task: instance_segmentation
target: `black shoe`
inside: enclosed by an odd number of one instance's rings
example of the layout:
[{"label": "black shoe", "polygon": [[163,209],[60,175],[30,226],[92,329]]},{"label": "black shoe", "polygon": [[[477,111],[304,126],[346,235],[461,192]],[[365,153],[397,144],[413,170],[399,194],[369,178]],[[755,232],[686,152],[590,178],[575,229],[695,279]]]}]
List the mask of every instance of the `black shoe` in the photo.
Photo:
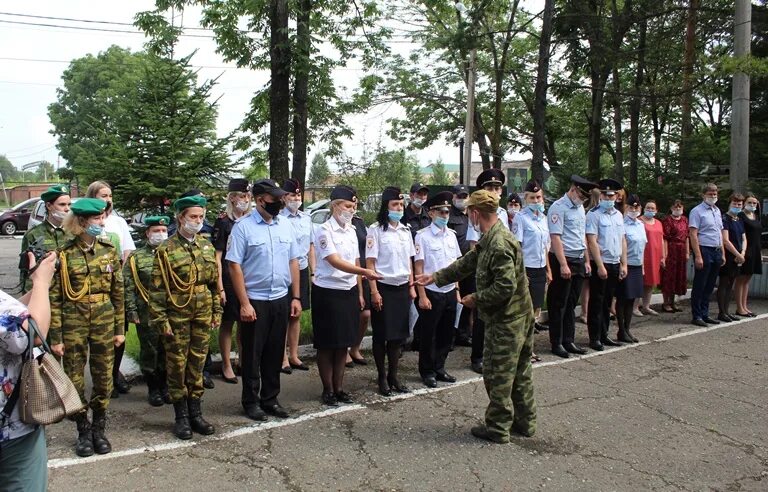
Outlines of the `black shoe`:
[{"label": "black shoe", "polygon": [[352,361],[348,362],[345,365],[346,368],[354,368],[355,366],[354,362]]},{"label": "black shoe", "polygon": [[717,320],[725,323],[729,323],[733,321],[732,320],[728,315],[724,313],[720,313],[717,318]]},{"label": "black shoe", "polygon": [[215,384],[212,378],[211,378],[210,374],[206,373],[203,373],[203,385],[205,389],[213,389],[215,386]]},{"label": "black shoe", "polygon": [[173,403],[175,415],[175,423],[173,432],[176,437],[183,440],[187,440],[192,438],[192,431],[190,425],[188,408],[186,398]]},{"label": "black shoe", "polygon": [[[289,363],[290,368],[293,369],[303,371],[309,371],[309,367],[307,366],[302,362],[303,363],[297,364]],[[354,363],[354,358],[353,361]]]},{"label": "black shoe", "polygon": [[118,377],[113,386],[117,389],[120,394],[125,394],[129,393],[131,386],[122,374],[123,373],[118,373]]},{"label": "black shoe", "polygon": [[93,424],[91,428],[93,446],[93,450],[98,454],[106,454],[112,451],[111,445],[105,435],[106,423],[106,414],[102,412],[94,412],[93,420]]},{"label": "black shoe", "polygon": [[449,383],[454,383],[458,380],[455,377],[445,372],[438,372],[436,375],[435,379],[438,381]]},{"label": "black shoe", "polygon": [[366,359],[362,358],[356,358],[352,357],[352,361],[354,365],[359,365],[364,366],[368,365],[368,363]]},{"label": "black shoe", "polygon": [[399,393],[410,393],[411,391],[406,385],[402,384],[396,379],[392,378],[388,378],[388,383],[391,389],[392,390]]},{"label": "black shoe", "polygon": [[379,393],[380,395],[388,397],[392,395],[391,389],[390,389],[385,377],[379,377],[378,380],[378,385]]},{"label": "black shoe", "polygon": [[528,429],[524,429],[514,424],[513,424],[510,430],[510,432],[522,437],[531,437],[535,434]]},{"label": "black shoe", "polygon": [[477,373],[482,375],[483,373],[483,364],[482,360],[480,361],[475,361],[471,362],[471,370]]},{"label": "black shoe", "polygon": [[289,375],[291,375],[293,371],[291,367],[289,366],[285,366],[281,368],[281,373]]},{"label": "black shoe", "polygon": [[163,397],[159,389],[155,388],[149,388],[147,399],[149,404],[154,407],[159,407],[164,405]]},{"label": "black shoe", "polygon": [[609,338],[610,337],[606,337],[602,339],[601,340],[602,345],[607,346],[622,346],[622,344]]},{"label": "black shoe", "polygon": [[322,399],[323,404],[329,406],[336,407],[338,406],[338,402],[335,396],[332,392],[323,392],[321,397]]},{"label": "black shoe", "polygon": [[291,415],[278,403],[276,403],[269,405],[261,405],[262,410],[268,414],[280,418],[287,418]]},{"label": "black shoe", "polygon": [[604,347],[602,343],[597,341],[593,341],[595,342],[590,342],[589,345],[590,348],[596,351],[603,351],[604,349]]},{"label": "black shoe", "polygon": [[624,343],[635,343],[635,341],[628,335],[626,331],[619,331],[617,334],[617,340]]},{"label": "black shoe", "polygon": [[470,347],[472,346],[472,342],[470,338],[464,337],[456,337],[454,343],[455,346],[459,346]]},{"label": "black shoe", "polygon": [[548,325],[542,324],[538,322],[535,322],[534,324],[534,328],[535,330],[540,332],[544,331],[548,331]]},{"label": "black shoe", "polygon": [[354,401],[350,394],[343,391],[339,391],[339,392],[334,393],[335,401],[343,403],[347,404],[351,404],[355,402]]},{"label": "black shoe", "polygon": [[704,320],[700,319],[695,319],[691,321],[691,324],[701,327],[708,327],[708,325]]},{"label": "black shoe", "polygon": [[79,413],[76,419],[78,435],[75,449],[77,456],[84,457],[92,456],[94,454],[94,450],[92,442],[91,424],[88,420],[86,411]]},{"label": "black shoe", "polygon": [[479,425],[471,428],[471,433],[474,437],[492,442],[498,444],[506,444],[510,442],[508,437],[505,439],[494,435],[488,432],[487,428],[483,425]]},{"label": "black shoe", "polygon": [[245,409],[245,413],[247,417],[255,421],[267,421],[267,415],[259,406],[254,406],[249,408]]},{"label": "black shoe", "polygon": [[437,382],[435,378],[436,377],[425,377],[422,379],[423,383],[426,387],[432,388],[436,388],[437,386]]},{"label": "black shoe", "polygon": [[563,344],[563,347],[567,352],[572,354],[583,355],[587,353],[587,350],[580,347],[571,342],[572,343],[567,343]]},{"label": "black shoe", "polygon": [[739,318],[736,317],[730,313],[726,315],[730,318],[731,322],[739,321]]},{"label": "black shoe", "polygon": [[225,375],[223,369],[221,372],[221,376],[224,381],[229,384],[238,384],[238,379],[236,375],[230,378],[226,376]]},{"label": "black shoe", "polygon": [[720,324],[720,322],[711,318],[707,316],[708,317],[703,318],[703,321],[708,324],[712,325],[716,325]]},{"label": "black shoe", "polygon": [[569,352],[562,346],[564,345],[555,345],[554,347],[553,345],[551,350],[553,354],[559,357],[568,359],[570,356]]},{"label": "black shoe", "polygon": [[201,399],[189,399],[188,402],[189,418],[190,426],[193,431],[203,435],[212,435],[215,431],[214,426],[205,420],[202,415],[201,404]]}]

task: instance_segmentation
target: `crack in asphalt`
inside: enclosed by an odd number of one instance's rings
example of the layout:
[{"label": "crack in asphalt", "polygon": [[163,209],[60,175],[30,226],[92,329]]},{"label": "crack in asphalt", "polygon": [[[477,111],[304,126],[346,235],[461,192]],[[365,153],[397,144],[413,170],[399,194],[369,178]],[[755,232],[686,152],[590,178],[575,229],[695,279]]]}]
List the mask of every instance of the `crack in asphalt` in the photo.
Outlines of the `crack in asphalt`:
[{"label": "crack in asphalt", "polygon": [[609,456],[593,450],[588,453],[578,455],[584,458],[589,459],[598,458],[623,464],[633,471],[642,475],[662,481],[665,485],[677,488],[679,490],[692,490],[685,486],[674,482],[661,475],[635,467],[635,465],[630,461],[613,456]]},{"label": "crack in asphalt", "polygon": [[352,419],[340,418],[339,422],[343,429],[345,434],[350,441],[356,445],[358,451],[367,459],[370,468],[375,469],[379,469],[378,465],[367,449],[367,444],[364,439],[356,435],[354,427],[354,422]]}]

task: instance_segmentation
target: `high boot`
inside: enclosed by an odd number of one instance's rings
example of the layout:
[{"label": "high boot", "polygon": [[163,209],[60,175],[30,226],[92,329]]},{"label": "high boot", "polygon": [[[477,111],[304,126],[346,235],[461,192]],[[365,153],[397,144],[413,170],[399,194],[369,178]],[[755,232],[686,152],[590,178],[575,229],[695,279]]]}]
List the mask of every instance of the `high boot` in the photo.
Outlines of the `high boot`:
[{"label": "high boot", "polygon": [[175,415],[175,423],[173,433],[177,438],[185,440],[191,439],[192,435],[192,431],[190,427],[190,422],[186,399],[182,399],[173,403]]},{"label": "high boot", "polygon": [[105,435],[106,424],[107,420],[106,416],[106,412],[102,410],[103,411],[95,411],[93,416],[92,435],[92,440],[94,449],[97,454],[106,454],[112,451],[111,445]]},{"label": "high boot", "polygon": [[158,387],[162,397],[163,402],[166,404],[171,404],[173,403],[170,396],[167,383],[166,375],[165,371],[161,373],[157,373],[157,379]]},{"label": "high boot", "polygon": [[75,418],[78,434],[75,451],[78,456],[83,457],[87,457],[93,455],[94,451],[91,438],[91,423],[88,421],[87,410],[78,414]]},{"label": "high boot", "polygon": [[149,404],[154,407],[158,407],[163,405],[164,403],[163,399],[156,376],[153,374],[146,374],[145,377],[148,389],[148,394],[147,399]]},{"label": "high boot", "polygon": [[214,426],[205,420],[202,415],[201,406],[201,399],[188,399],[189,416],[189,420],[192,430],[203,435],[212,435],[215,431]]}]

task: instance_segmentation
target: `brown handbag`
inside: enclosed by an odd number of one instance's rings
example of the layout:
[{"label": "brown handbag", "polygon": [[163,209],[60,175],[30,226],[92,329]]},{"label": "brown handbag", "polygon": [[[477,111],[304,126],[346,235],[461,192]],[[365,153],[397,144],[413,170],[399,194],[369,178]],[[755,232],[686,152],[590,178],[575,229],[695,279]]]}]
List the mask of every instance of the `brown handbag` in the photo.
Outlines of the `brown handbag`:
[{"label": "brown handbag", "polygon": [[[40,334],[37,325],[32,319],[28,318],[28,330],[29,344],[24,359],[18,385],[20,386],[19,403],[19,415],[22,421],[28,424],[47,425],[59,422],[65,418],[81,411],[85,408],[74,385],[52,353],[47,343]],[[36,358],[33,353],[35,337],[41,338],[44,352]]]}]

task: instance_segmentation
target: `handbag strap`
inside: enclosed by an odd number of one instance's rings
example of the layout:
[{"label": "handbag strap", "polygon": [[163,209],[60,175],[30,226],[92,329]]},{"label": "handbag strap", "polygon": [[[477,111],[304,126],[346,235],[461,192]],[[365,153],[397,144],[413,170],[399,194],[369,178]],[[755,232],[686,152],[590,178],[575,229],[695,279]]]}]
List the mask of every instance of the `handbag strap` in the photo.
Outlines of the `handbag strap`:
[{"label": "handbag strap", "polygon": [[[4,426],[7,421],[11,416],[13,409],[19,398],[21,385],[21,373],[10,396],[0,413],[0,423]],[[28,338],[28,344],[27,351],[24,352],[28,357],[22,360],[28,360],[32,358],[32,353],[34,346],[34,339],[39,336],[43,342],[43,347],[50,352],[50,349],[45,341],[40,335],[36,322],[30,317],[27,318],[28,330],[27,334]]]},{"label": "handbag strap", "polygon": [[33,358],[34,342],[35,338],[39,338],[42,343],[42,347],[45,352],[52,353],[51,349],[46,340],[40,333],[37,323],[33,320],[32,316],[27,318],[28,328],[28,335],[27,360],[31,360]]}]

